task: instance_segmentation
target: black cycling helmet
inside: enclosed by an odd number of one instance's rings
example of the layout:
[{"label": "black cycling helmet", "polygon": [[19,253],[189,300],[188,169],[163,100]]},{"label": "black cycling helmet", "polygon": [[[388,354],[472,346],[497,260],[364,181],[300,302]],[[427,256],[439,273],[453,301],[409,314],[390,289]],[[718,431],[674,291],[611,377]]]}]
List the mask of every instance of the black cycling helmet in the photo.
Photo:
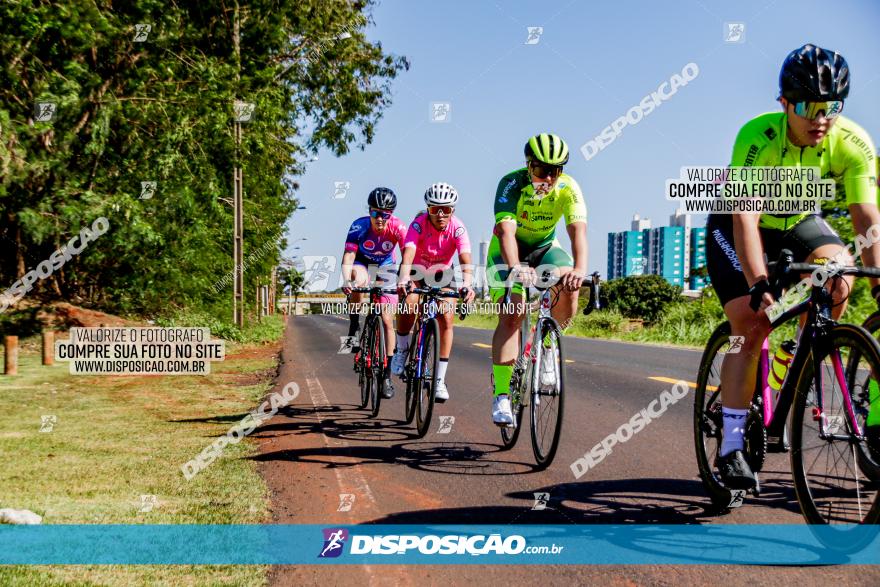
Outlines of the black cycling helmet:
[{"label": "black cycling helmet", "polygon": [[388,210],[395,210],[397,203],[397,197],[391,189],[383,187],[378,187],[371,191],[368,197],[368,203],[369,207],[374,208]]},{"label": "black cycling helmet", "polygon": [[780,96],[792,102],[843,100],[847,98],[849,90],[849,69],[846,60],[838,53],[809,44],[805,45],[791,52],[784,61],[779,75]]}]

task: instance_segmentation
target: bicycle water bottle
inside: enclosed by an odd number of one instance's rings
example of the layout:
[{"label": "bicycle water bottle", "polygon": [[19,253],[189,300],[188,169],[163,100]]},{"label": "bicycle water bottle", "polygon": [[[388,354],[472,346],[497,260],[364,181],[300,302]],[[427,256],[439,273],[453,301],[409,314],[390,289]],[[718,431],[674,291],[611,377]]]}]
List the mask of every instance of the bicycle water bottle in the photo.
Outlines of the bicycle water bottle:
[{"label": "bicycle water bottle", "polygon": [[772,360],[768,377],[768,385],[778,394],[780,391],[789,367],[792,361],[796,344],[795,340],[785,340],[778,348]]}]

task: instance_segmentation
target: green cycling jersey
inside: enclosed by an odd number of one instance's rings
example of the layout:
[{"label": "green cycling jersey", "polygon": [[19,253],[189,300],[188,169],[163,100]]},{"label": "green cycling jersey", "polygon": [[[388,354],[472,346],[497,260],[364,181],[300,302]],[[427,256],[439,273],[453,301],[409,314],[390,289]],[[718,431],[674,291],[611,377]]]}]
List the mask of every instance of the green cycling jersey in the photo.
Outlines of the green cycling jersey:
[{"label": "green cycling jersey", "polygon": [[[737,136],[730,166],[761,167],[819,167],[823,179],[834,179],[836,186],[836,200],[846,204],[877,203],[878,195],[874,146],[866,131],[849,119],[839,116],[820,144],[815,147],[802,147],[794,145],[787,137],[787,114],[780,112],[761,114],[744,125]],[[807,217],[807,213],[788,215],[761,214],[760,224],[762,228],[788,230]]]},{"label": "green cycling jersey", "polygon": [[579,184],[570,176],[562,172],[551,191],[542,197],[536,196],[527,168],[523,167],[507,174],[500,180],[496,193],[494,208],[496,225],[504,220],[517,222],[516,236],[517,240],[531,247],[537,247],[554,241],[557,222],[564,216],[567,225],[577,222],[585,222],[587,217],[586,206]]}]

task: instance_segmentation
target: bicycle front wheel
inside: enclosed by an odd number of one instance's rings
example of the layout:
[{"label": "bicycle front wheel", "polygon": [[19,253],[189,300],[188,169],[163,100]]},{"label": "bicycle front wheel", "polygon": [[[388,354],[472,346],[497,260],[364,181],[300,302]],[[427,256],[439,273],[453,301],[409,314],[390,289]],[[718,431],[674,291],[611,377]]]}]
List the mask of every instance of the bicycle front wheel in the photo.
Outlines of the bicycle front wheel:
[{"label": "bicycle front wheel", "polygon": [[360,350],[358,351],[357,360],[358,383],[360,388],[361,398],[360,408],[363,409],[367,407],[370,401],[370,387],[371,381],[367,367],[368,362],[367,357],[371,346],[369,329],[365,326],[360,337]]},{"label": "bicycle front wheel", "polygon": [[[880,502],[877,485],[863,473],[859,464],[859,453],[866,450],[864,418],[860,419],[858,413],[880,409],[880,405],[870,406],[866,390],[863,397],[858,396],[880,377],[880,344],[860,326],[841,324],[833,326],[825,344],[813,348],[814,356],[805,362],[797,378],[797,393],[791,414],[791,463],[798,503],[807,522],[811,524],[877,524],[880,519]],[[840,531],[840,541],[846,542],[847,531]]]},{"label": "bicycle front wheel", "polygon": [[370,375],[372,380],[370,388],[371,412],[371,417],[375,418],[378,414],[385,383],[385,363],[386,359],[384,327],[381,321],[377,318],[369,323],[372,333],[372,342],[370,356]]},{"label": "bicycle front wheel", "polygon": [[439,354],[439,329],[436,319],[431,319],[425,323],[421,345],[418,366],[418,375],[415,390],[417,394],[417,404],[416,415],[417,435],[420,439],[425,436],[429,428],[435,400],[436,378]]},{"label": "bicycle front wheel", "polygon": [[560,331],[555,319],[546,317],[539,319],[536,330],[533,350],[536,354],[533,375],[529,377],[530,397],[530,414],[532,446],[538,468],[543,469],[551,464],[558,449],[561,433],[564,403],[564,364]]}]

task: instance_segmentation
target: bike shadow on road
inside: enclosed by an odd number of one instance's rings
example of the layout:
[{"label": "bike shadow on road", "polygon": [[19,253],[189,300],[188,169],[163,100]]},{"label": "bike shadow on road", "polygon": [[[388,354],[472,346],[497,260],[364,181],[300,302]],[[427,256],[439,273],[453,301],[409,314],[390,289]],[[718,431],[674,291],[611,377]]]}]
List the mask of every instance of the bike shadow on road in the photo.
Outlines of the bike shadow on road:
[{"label": "bike shadow on road", "polygon": [[[522,500],[523,506],[490,505],[397,512],[365,522],[371,524],[640,524],[701,524],[723,521],[724,517],[712,512],[707,498],[700,482],[695,480],[656,478],[602,480],[548,485],[531,490],[507,493],[506,497]],[[760,505],[792,509],[786,498],[780,504],[775,499],[766,504],[762,496]],[[793,509],[798,512],[796,502]]]}]

